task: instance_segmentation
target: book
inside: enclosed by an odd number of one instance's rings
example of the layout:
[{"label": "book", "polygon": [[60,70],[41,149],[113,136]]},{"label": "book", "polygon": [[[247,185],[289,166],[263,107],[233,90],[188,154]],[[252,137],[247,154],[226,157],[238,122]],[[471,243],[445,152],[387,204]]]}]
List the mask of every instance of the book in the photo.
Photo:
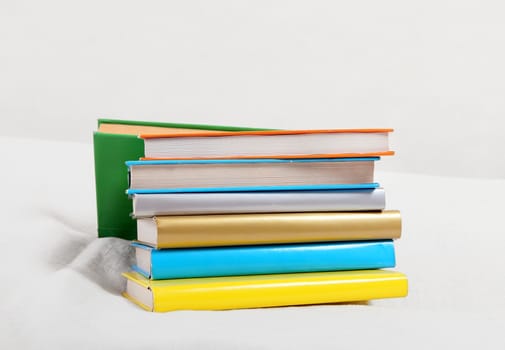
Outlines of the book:
[{"label": "book", "polygon": [[126,161],[144,157],[144,141],[138,137],[139,134],[160,133],[193,133],[196,129],[203,133],[210,133],[220,131],[257,130],[257,129],[226,126],[171,123],[165,123],[108,119],[98,119],[98,130],[93,133],[94,152],[98,233],[98,237],[118,237],[131,240],[136,238],[136,223],[130,216],[132,209],[132,203],[125,193],[128,186],[127,170],[125,166]]},{"label": "book", "polygon": [[228,193],[218,192],[197,193],[147,194],[132,194],[133,208],[133,216],[137,218],[167,215],[225,214],[247,213],[310,212],[355,211],[376,211],[385,209],[385,192],[383,188],[373,189],[335,190],[307,191],[275,191],[233,192]]},{"label": "book", "polygon": [[356,271],[318,272],[284,274],[216,277],[160,280],[152,281],[135,272],[124,273],[123,276],[127,279],[126,286],[123,296],[148,311],[161,312],[180,310],[219,310],[297,305],[305,305],[360,301],[384,298],[405,297],[408,292],[408,284],[407,277],[399,272],[383,270],[360,270]]},{"label": "book", "polygon": [[144,134],[140,136],[144,141],[146,159],[168,159],[245,158],[323,158],[380,156],[395,154],[389,149],[388,136],[392,129],[334,129],[332,130],[279,130],[205,133],[196,132],[192,134]]},{"label": "book", "polygon": [[334,190],[345,190],[368,189],[372,189],[380,187],[378,183],[371,183],[341,184],[324,184],[288,185],[253,186],[221,187],[193,187],[171,188],[164,188],[128,189],[126,192],[129,196],[133,196],[137,194],[158,194],[189,193],[229,192],[261,192],[284,191],[311,191]]},{"label": "book", "polygon": [[380,158],[346,158],[324,159],[292,159],[288,160],[276,159],[240,159],[218,160],[171,160],[149,161],[130,161],[126,162],[129,172],[130,192],[139,189],[155,189],[206,188],[270,186],[292,186],[338,184],[362,184],[374,182],[374,163]]},{"label": "book", "polygon": [[393,240],[381,240],[379,241],[311,243],[299,244],[269,245],[202,248],[163,249],[159,250],[141,244],[133,243],[136,256],[136,264],[132,268],[146,277],[154,280],[186,278],[248,275],[305,272],[374,269],[396,267]]},{"label": "book", "polygon": [[248,214],[228,214],[177,216],[158,216],[151,218],[143,218],[137,219],[139,242],[158,249],[243,245],[279,244],[313,242],[391,239],[399,238],[401,234],[401,219],[399,211],[390,210],[379,212],[324,212],[302,213],[270,213]]}]

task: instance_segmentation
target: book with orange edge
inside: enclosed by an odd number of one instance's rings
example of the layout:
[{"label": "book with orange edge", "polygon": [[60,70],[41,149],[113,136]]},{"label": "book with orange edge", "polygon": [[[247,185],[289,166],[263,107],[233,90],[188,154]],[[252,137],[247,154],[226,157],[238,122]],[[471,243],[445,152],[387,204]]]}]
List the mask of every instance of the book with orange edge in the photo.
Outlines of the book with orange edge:
[{"label": "book with orange edge", "polygon": [[205,133],[199,132],[191,132],[182,134],[160,133],[141,134],[139,137],[144,140],[145,150],[145,155],[142,159],[148,160],[159,159],[214,159],[269,158],[283,159],[304,158],[371,157],[393,155],[394,151],[390,150],[388,136],[394,130],[389,128],[377,129],[342,129],[286,130],[271,130]]}]

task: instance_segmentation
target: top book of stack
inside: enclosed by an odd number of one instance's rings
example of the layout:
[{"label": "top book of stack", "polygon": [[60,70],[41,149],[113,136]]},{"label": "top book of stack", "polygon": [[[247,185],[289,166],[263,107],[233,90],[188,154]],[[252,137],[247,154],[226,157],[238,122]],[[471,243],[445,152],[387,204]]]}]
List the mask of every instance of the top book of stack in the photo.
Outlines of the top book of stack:
[{"label": "top book of stack", "polygon": [[334,129],[330,130],[278,130],[256,131],[220,132],[209,133],[197,132],[189,133],[141,134],[140,138],[144,139],[145,153],[144,159],[220,159],[243,158],[329,158],[352,157],[366,157],[390,155],[395,153],[389,149],[388,135],[393,129]]}]

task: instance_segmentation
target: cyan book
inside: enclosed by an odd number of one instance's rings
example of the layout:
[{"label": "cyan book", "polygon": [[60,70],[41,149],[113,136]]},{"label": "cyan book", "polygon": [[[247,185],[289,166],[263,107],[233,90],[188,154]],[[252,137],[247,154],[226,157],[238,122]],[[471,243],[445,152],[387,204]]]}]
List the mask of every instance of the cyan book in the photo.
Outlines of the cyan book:
[{"label": "cyan book", "polygon": [[310,243],[296,244],[195,248],[163,249],[159,250],[137,243],[131,243],[135,248],[137,261],[133,269],[148,278],[156,280],[165,279],[229,276],[308,272],[350,270],[390,268],[395,266],[395,257],[393,240],[377,240],[375,241]]},{"label": "cyan book", "polygon": [[195,193],[218,192],[241,192],[256,191],[260,192],[271,191],[308,191],[331,190],[342,190],[365,189],[370,189],[379,188],[379,183],[361,183],[359,184],[332,184],[310,185],[291,185],[269,186],[249,186],[227,187],[192,188],[194,187],[182,188],[177,188],[131,189],[126,190],[128,195],[143,194],[168,193]]}]

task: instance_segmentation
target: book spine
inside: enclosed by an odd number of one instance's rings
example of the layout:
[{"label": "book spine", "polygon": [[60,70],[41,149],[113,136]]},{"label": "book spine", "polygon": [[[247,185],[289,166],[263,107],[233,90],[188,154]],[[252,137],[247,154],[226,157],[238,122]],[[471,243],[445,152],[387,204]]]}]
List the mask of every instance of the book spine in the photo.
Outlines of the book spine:
[{"label": "book spine", "polygon": [[310,244],[278,245],[215,248],[151,250],[151,279],[162,279],[226,276],[305,272],[352,270],[387,268],[395,266],[395,258],[393,241],[382,241]]},{"label": "book spine", "polygon": [[211,310],[234,309],[296,305],[307,305],[327,303],[359,301],[375,299],[401,297],[406,296],[407,280],[399,276],[387,279],[379,279],[349,283],[315,282],[301,280],[297,283],[265,285],[258,286],[253,284],[239,288],[228,288],[224,286],[216,287],[203,285],[190,291],[162,289],[154,288],[154,293],[158,294],[154,306],[154,311],[159,312],[174,310],[190,309]]},{"label": "book spine", "polygon": [[[166,216],[156,217],[157,229],[157,248],[173,248],[215,246],[271,244],[363,240],[390,239],[399,238],[401,233],[401,219],[399,211],[389,210],[380,212],[283,213],[211,215],[176,216]],[[142,240],[142,232],[139,232],[139,240]]]},{"label": "book spine", "polygon": [[291,191],[267,193],[263,192],[251,193],[244,192],[232,193],[198,193],[176,194],[142,194],[133,196],[133,213],[135,217],[145,217],[167,215],[223,214],[239,213],[314,212],[349,211],[371,211],[385,209],[385,191],[381,187],[373,190],[312,191]]},{"label": "book spine", "polygon": [[[153,306],[149,310],[160,312],[179,310],[219,310],[249,308],[315,304],[358,301],[385,298],[404,297],[408,292],[408,284],[406,276],[401,273],[384,270],[365,270],[361,271],[345,271],[335,272],[248,276],[211,278],[163,281],[153,281],[149,283],[142,281],[130,274],[123,275],[141,287],[152,291],[152,300]],[[126,293],[126,297],[141,305],[143,304]]]}]

